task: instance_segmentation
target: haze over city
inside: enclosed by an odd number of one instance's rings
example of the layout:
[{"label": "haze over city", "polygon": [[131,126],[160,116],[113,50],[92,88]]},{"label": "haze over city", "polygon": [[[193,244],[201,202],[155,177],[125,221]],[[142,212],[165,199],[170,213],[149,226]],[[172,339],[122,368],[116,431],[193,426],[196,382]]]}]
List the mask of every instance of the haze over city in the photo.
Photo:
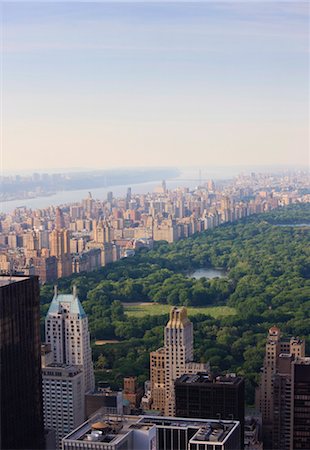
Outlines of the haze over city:
[{"label": "haze over city", "polygon": [[213,165],[308,165],[309,152],[308,105],[309,77],[308,6],[306,2],[218,3],[147,3],[99,3],[59,2],[53,3],[7,2],[2,5],[3,43],[3,114],[2,171],[35,170],[54,168],[95,168],[161,166]]},{"label": "haze over city", "polygon": [[0,3],[0,437],[0,450],[310,450],[310,299],[309,30],[309,2],[281,0],[205,1],[5,0]]}]

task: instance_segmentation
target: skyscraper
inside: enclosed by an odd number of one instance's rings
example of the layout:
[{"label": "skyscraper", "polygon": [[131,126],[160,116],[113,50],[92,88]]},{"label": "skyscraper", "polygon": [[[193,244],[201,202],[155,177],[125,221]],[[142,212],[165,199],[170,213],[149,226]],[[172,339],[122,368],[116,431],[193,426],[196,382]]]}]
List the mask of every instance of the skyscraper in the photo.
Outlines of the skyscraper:
[{"label": "skyscraper", "polygon": [[59,231],[61,231],[64,227],[65,229],[65,223],[63,214],[62,210],[58,207],[56,208],[55,221],[55,229]]},{"label": "skyscraper", "polygon": [[40,330],[39,285],[37,277],[16,277],[0,276],[0,358],[1,362],[0,371],[1,409],[0,449],[44,449],[44,439],[41,380],[40,345]]},{"label": "skyscraper", "polygon": [[85,393],[94,389],[94,377],[90,343],[90,336],[88,328],[88,320],[81,303],[78,298],[75,286],[72,294],[58,294],[56,286],[55,293],[46,317],[45,326],[46,343],[50,344],[53,355],[54,362],[69,365],[79,365],[83,367]]},{"label": "skyscraper", "polygon": [[176,416],[179,417],[199,418],[204,419],[236,420],[240,421],[241,443],[244,439],[245,404],[244,403],[244,379],[233,375],[219,376],[214,378],[207,374],[200,373],[195,375],[183,375],[175,381]]},{"label": "skyscraper", "polygon": [[261,376],[260,383],[256,393],[256,403],[257,409],[262,413],[263,433],[264,445],[268,448],[283,450],[288,449],[293,450],[291,438],[293,434],[292,427],[294,403],[294,384],[292,378],[292,371],[296,360],[305,360],[305,342],[297,338],[281,339],[280,329],[274,326],[269,329],[267,339],[265,356]]},{"label": "skyscraper", "polygon": [[57,274],[58,278],[68,276],[72,274],[72,260],[70,252],[70,235],[69,231],[64,229],[60,230],[54,229],[50,235],[50,255],[57,257]]},{"label": "skyscraper", "polygon": [[83,375],[82,371],[79,367],[56,363],[51,364],[42,368],[43,405],[44,409],[44,424],[46,428],[55,430],[56,434],[56,443],[61,449],[61,439],[71,431],[81,424],[85,419],[85,405],[83,379]]},{"label": "skyscraper", "polygon": [[292,379],[293,391],[292,395],[293,399],[292,413],[293,417],[292,424],[292,441],[291,443],[293,450],[302,449],[310,449],[310,357],[305,357],[303,358],[296,358],[292,365]]},{"label": "skyscraper", "polygon": [[152,408],[164,412],[166,416],[173,416],[175,412],[175,400],[174,381],[182,375],[186,373],[193,374],[200,372],[209,372],[210,368],[209,364],[197,363],[193,362],[193,326],[187,316],[187,310],[183,307],[179,308],[175,307],[171,309],[170,318],[165,328],[164,335],[164,347],[157,350],[156,352],[152,352],[150,356],[151,388],[151,394],[153,401]]}]

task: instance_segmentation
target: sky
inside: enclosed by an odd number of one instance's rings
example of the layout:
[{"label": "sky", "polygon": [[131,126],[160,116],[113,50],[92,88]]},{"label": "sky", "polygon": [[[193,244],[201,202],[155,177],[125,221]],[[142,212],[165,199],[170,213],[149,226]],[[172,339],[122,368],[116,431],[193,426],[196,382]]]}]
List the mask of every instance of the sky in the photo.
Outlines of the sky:
[{"label": "sky", "polygon": [[42,170],[53,168],[100,168],[160,166],[261,165],[309,165],[309,2],[255,2],[250,0],[246,2],[184,2],[128,2],[46,2],[6,1],[1,4],[2,36],[2,95],[1,100],[2,118],[1,171]]}]

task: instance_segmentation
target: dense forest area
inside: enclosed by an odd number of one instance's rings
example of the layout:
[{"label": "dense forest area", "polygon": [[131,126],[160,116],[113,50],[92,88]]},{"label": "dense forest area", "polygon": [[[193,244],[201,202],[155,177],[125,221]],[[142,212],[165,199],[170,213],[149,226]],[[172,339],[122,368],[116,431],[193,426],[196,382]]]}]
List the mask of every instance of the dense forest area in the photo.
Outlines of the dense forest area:
[{"label": "dense forest area", "polygon": [[[137,317],[127,317],[122,302],[154,302],[188,306],[227,305],[235,308],[235,315],[215,319],[206,315],[193,316],[195,340],[195,360],[209,361],[215,372],[235,372],[246,377],[246,397],[249,404],[253,403],[255,386],[262,365],[266,333],[269,327],[274,324],[280,327],[284,335],[293,335],[305,338],[309,355],[310,313],[310,225],[310,204],[301,204],[278,209],[268,213],[257,215],[198,234],[173,244],[162,242],[156,243],[153,250],[142,249],[133,257],[124,259],[91,273],[74,275],[58,281],[59,291],[69,292],[74,283],[78,288],[79,296],[88,315],[93,342],[93,354],[97,378],[107,380],[114,386],[121,386],[123,376],[136,374],[141,382],[149,378],[149,352],[159,347],[163,339],[163,326],[167,321],[167,315]],[[205,278],[195,279],[189,275],[194,269],[208,267],[218,267],[227,270],[227,277],[210,279]],[[47,284],[41,288],[42,322],[53,295],[53,286]],[[101,346],[95,345],[95,339],[118,339],[120,343]]]}]

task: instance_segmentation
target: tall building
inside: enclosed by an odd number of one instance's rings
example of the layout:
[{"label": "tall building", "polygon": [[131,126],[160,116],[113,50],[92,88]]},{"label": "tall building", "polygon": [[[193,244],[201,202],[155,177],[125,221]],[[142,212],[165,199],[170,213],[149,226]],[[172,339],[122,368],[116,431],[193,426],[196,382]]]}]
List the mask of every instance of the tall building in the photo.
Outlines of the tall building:
[{"label": "tall building", "polygon": [[137,408],[139,408],[140,404],[143,394],[143,390],[140,386],[139,388],[137,381],[137,377],[125,377],[123,381],[123,398],[129,402],[130,408],[130,409],[134,410]]},{"label": "tall building", "polygon": [[61,441],[64,436],[84,422],[85,416],[85,407],[83,379],[83,374],[81,368],[64,364],[53,363],[42,368],[43,405],[44,417],[44,424],[46,428],[55,430],[56,434],[56,443],[61,449]]},{"label": "tall building", "polygon": [[41,284],[45,284],[47,282],[51,282],[57,280],[57,260],[55,256],[40,256],[32,258],[32,265],[33,263],[35,273],[39,278]]},{"label": "tall building", "polygon": [[239,420],[241,428],[241,440],[243,443],[244,437],[245,409],[244,394],[244,379],[233,375],[219,376],[214,378],[207,374],[200,373],[195,375],[183,375],[175,381],[175,390],[176,412],[176,417],[206,418],[232,420]]},{"label": "tall building", "polygon": [[150,359],[151,387],[151,394],[153,402],[152,409],[159,410],[167,416],[173,416],[175,412],[175,399],[174,384],[175,380],[185,373],[192,374],[200,372],[209,372],[210,368],[209,364],[197,363],[193,362],[193,326],[187,316],[187,310],[183,307],[179,308],[175,307],[171,309],[170,318],[165,328],[164,335],[164,347],[159,349],[155,352],[151,352]]},{"label": "tall building", "polygon": [[72,275],[72,264],[70,250],[70,235],[69,231],[64,229],[60,230],[54,229],[50,234],[50,255],[57,257],[57,274],[58,278]]},{"label": "tall building", "polygon": [[37,277],[18,277],[0,276],[0,358],[1,362],[0,371],[1,411],[0,442],[0,449],[44,449],[44,436],[42,402],[40,348],[40,330],[39,285]]},{"label": "tall building", "polygon": [[55,221],[55,229],[59,231],[61,231],[64,227],[65,229],[65,222],[62,210],[58,207],[56,208]]},{"label": "tall building", "polygon": [[138,416],[107,416],[100,412],[63,439],[63,450],[240,450],[240,422],[232,420],[224,421],[208,419],[191,419],[172,417]]},{"label": "tall building", "polygon": [[287,340],[281,339],[281,334],[279,328],[275,327],[271,327],[268,332],[265,356],[259,386],[256,393],[256,405],[262,416],[264,447],[272,449],[287,450],[292,450],[292,427],[294,403],[294,386],[292,378],[292,371],[296,360],[305,360],[305,341],[293,337]]},{"label": "tall building", "polygon": [[161,348],[156,351],[150,353],[150,375],[151,395],[152,409],[161,411],[163,413],[165,409],[165,394],[166,396],[165,387],[165,371],[166,361],[165,352],[165,348]]},{"label": "tall building", "polygon": [[71,365],[79,365],[83,367],[85,393],[94,389],[94,377],[90,341],[90,336],[88,328],[88,320],[77,294],[75,286],[72,294],[58,294],[56,286],[55,293],[47,314],[45,322],[45,329],[46,343],[51,345],[51,349],[53,353],[53,362],[56,363]]},{"label": "tall building", "polygon": [[291,374],[291,367],[294,357],[289,354],[280,354],[278,358],[277,371],[273,377],[273,395],[272,404],[273,408],[272,441],[273,449],[290,450],[291,418],[291,412],[292,402],[291,395],[292,391]]},{"label": "tall building", "polygon": [[292,422],[291,445],[293,450],[304,449],[310,449],[310,357],[305,357],[303,358],[296,358],[292,365],[292,380],[293,390],[292,395],[293,399],[292,412],[293,419]]}]

